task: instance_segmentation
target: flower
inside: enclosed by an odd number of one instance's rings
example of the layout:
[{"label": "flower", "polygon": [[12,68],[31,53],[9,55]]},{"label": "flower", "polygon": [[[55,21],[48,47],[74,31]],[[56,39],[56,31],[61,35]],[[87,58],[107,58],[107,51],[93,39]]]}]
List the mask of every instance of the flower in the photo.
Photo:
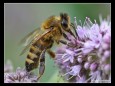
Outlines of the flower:
[{"label": "flower", "polygon": [[[102,20],[100,17],[100,24],[97,23],[95,19],[93,24],[90,19],[91,18],[86,17],[86,18],[83,25],[77,25],[76,16],[75,18],[74,25],[75,27],[76,37],[74,37],[68,33],[67,35],[70,40],[70,42],[68,39],[68,44],[71,44],[71,46],[67,45],[63,45],[57,49],[55,63],[59,68],[60,69],[60,73],[66,81],[70,82],[83,83],[103,83],[104,79],[105,81],[110,80],[111,76],[111,64],[110,60],[111,56],[111,22],[107,20]],[[73,46],[75,47],[72,47]]]},{"label": "flower", "polygon": [[13,72],[10,73],[5,73],[4,76],[4,83],[28,83],[37,82],[37,76],[36,76],[31,73],[26,72],[25,70],[20,68],[19,66],[14,74]]},{"label": "flower", "polygon": [[[4,67],[4,83],[30,83],[37,82],[37,76],[35,76],[32,72],[28,72],[24,69],[21,69],[19,66],[16,70],[16,72],[13,72],[13,68],[11,64],[11,61],[8,60]],[[9,64],[9,65],[8,66],[8,64]]]}]

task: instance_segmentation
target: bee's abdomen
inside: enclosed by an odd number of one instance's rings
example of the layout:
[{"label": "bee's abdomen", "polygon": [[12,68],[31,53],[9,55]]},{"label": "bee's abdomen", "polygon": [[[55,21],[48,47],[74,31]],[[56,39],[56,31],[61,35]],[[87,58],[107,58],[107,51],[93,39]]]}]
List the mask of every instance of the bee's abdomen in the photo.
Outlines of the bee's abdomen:
[{"label": "bee's abdomen", "polygon": [[28,72],[38,67],[40,54],[41,54],[42,50],[38,47],[32,45],[30,48],[30,50],[27,56],[25,65],[26,67],[26,69]]},{"label": "bee's abdomen", "polygon": [[30,48],[30,50],[27,56],[25,64],[26,68],[26,69],[28,72],[38,67],[39,63],[39,58],[41,62],[42,58],[41,60],[40,57],[42,53],[42,51],[46,48],[50,48],[52,46],[53,42],[52,40],[48,40],[42,41],[44,40],[40,40],[38,41],[33,44],[32,45]]}]

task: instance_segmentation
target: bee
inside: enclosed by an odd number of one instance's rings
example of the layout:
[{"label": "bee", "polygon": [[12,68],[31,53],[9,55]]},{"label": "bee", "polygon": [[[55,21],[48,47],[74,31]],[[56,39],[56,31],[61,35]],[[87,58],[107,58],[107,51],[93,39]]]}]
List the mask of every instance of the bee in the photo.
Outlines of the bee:
[{"label": "bee", "polygon": [[[21,43],[25,41],[26,41],[26,45],[24,49],[21,53],[20,55],[24,54],[28,49],[29,47],[29,51],[26,58],[25,64],[25,68],[27,72],[29,72],[33,70],[34,69],[38,68],[39,65],[39,74],[37,79],[38,81],[43,74],[45,69],[45,55],[46,51],[54,60],[55,56],[55,53],[50,49],[54,44],[54,42],[58,44],[60,43],[69,45],[66,40],[62,40],[61,41],[62,37],[68,40],[69,40],[69,39],[66,34],[66,32],[72,34],[75,38],[75,36],[71,30],[70,27],[74,25],[70,23],[70,16],[69,18],[68,14],[64,13],[60,13],[60,16],[52,16],[45,20],[41,25],[40,29],[38,29],[38,28],[33,31],[27,35],[24,39],[22,39]],[[31,39],[31,41],[27,41],[29,40]]]}]

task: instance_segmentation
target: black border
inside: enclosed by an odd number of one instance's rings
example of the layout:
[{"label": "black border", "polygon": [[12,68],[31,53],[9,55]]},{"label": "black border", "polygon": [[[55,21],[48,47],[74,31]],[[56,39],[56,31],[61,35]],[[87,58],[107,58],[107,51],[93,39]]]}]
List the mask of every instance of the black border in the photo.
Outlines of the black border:
[{"label": "black border", "polygon": [[111,0],[40,0],[42,1],[38,0],[4,0],[4,3],[111,3]]},{"label": "black border", "polygon": [[[56,1],[51,1],[47,0],[46,2],[46,0],[42,1],[44,0],[37,2],[39,1],[35,1],[31,0],[34,2],[29,1],[25,1],[21,0],[23,1],[19,0],[21,1],[15,0],[17,1],[12,1],[4,0],[4,3],[111,3],[111,0],[98,0],[92,1],[94,0],[89,1],[83,0],[85,1],[81,0],[83,1],[79,0],[72,0],[70,1],[66,0],[65,2],[61,0],[60,1],[56,0],[58,1],[54,0]],[[92,86],[102,85],[100,86],[105,85],[106,85],[110,86],[112,82],[111,80],[111,83],[104,83],[100,84],[102,83],[98,83],[94,84],[96,83],[90,83],[92,84],[88,83],[84,84],[85,83],[79,84],[81,83],[74,84],[76,83],[52,83],[54,84],[48,83],[18,83],[19,86],[20,85],[25,85],[23,84],[30,85],[34,85],[32,84],[37,85],[50,85],[48,86],[53,85],[53,86],[56,85],[62,85],[60,86],[66,85],[64,86],[69,85],[69,86],[73,85],[77,86],[82,85],[92,85],[90,86],[94,85]],[[10,83],[6,84],[8,83],[4,83],[4,82],[3,77],[0,81],[2,81],[3,80],[4,85],[12,85],[10,86],[14,85],[18,84],[16,83],[12,84]],[[2,49],[0,49],[1,50],[1,54],[4,50],[4,47],[2,51]],[[5,66],[0,65],[1,67],[1,68]],[[3,6],[2,9],[4,9],[4,5],[1,6]],[[112,71],[111,69],[111,72],[113,75]],[[0,73],[0,74],[4,75],[1,73]],[[3,34],[4,36],[4,31]],[[2,43],[1,46],[3,45]],[[4,52],[3,55],[4,57]],[[112,74],[111,77],[112,79]],[[0,30],[2,30],[1,28]],[[75,2],[76,1],[78,2]],[[4,12],[3,13],[4,15]],[[112,44],[111,45],[112,47]],[[112,63],[112,60],[111,61]]]}]

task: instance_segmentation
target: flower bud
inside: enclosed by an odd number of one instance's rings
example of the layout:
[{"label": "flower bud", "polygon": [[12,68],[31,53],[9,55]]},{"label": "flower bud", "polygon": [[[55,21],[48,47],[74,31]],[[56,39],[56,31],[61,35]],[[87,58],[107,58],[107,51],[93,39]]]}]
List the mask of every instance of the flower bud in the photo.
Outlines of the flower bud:
[{"label": "flower bud", "polygon": [[88,61],[90,62],[94,61],[93,60],[92,56],[88,56]]},{"label": "flower bud", "polygon": [[95,71],[97,69],[98,65],[97,63],[93,62],[90,66],[90,70],[93,71]]},{"label": "flower bud", "polygon": [[85,62],[84,67],[86,70],[90,67],[90,63],[89,62]]},{"label": "flower bud", "polygon": [[106,33],[103,37],[103,41],[107,43],[110,43],[111,38],[110,40],[110,34],[108,34]]},{"label": "flower bud", "polygon": [[103,63],[105,63],[107,60],[108,59],[104,56],[102,56],[101,61]]},{"label": "flower bud", "polygon": [[106,44],[108,43],[103,42],[102,44],[102,48],[105,50],[107,50],[108,49],[110,45]]},{"label": "flower bud", "polygon": [[82,63],[83,59],[81,58],[77,58],[77,61],[80,63]]},{"label": "flower bud", "polygon": [[106,50],[104,53],[104,57],[106,58],[110,57],[110,51]]},{"label": "flower bud", "polygon": [[111,69],[111,68],[110,64],[106,64],[104,67],[104,70],[107,75]]}]

